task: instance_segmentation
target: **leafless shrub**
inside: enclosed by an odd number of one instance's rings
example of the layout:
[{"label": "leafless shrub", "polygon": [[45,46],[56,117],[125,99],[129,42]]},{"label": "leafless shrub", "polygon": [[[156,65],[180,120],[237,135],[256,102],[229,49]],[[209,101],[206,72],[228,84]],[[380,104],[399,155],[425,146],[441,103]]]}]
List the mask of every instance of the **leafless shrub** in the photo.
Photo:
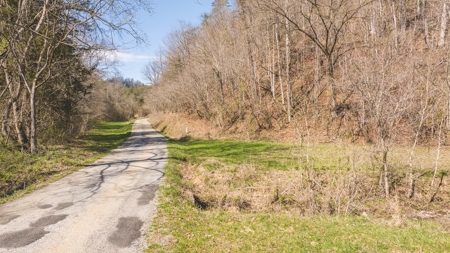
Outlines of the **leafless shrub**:
[{"label": "leafless shrub", "polygon": [[380,191],[377,187],[377,180],[373,177],[368,177],[366,172],[328,171],[317,172],[313,170],[261,171],[255,166],[250,164],[244,164],[237,167],[230,167],[216,161],[207,161],[207,165],[215,164],[219,171],[209,169],[202,164],[196,167],[185,164],[182,173],[184,188],[184,196],[194,203],[200,203],[204,209],[210,208],[237,211],[274,211],[279,212],[285,210],[297,212],[305,215],[322,214],[332,214],[341,215],[354,214],[358,215],[370,211],[366,204],[368,200],[380,197]]}]

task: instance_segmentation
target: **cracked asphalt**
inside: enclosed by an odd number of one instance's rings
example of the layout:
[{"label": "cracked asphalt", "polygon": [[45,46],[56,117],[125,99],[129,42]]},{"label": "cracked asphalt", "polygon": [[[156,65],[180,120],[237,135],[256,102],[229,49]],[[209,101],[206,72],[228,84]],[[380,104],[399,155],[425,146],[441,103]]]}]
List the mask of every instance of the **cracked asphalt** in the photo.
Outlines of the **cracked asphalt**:
[{"label": "cracked asphalt", "polygon": [[120,147],[96,162],[60,180],[15,201],[0,206],[0,252],[65,252],[141,252],[145,249],[146,235],[147,230],[156,211],[154,197],[164,175],[163,169],[167,159],[166,139],[155,131],[146,119],[142,119],[135,122],[131,138]]}]

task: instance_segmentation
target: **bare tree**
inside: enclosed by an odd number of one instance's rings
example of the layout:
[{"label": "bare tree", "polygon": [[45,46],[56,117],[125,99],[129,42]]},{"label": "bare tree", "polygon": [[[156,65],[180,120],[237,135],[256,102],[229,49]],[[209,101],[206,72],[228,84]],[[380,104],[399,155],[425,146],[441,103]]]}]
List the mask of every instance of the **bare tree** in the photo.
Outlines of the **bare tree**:
[{"label": "bare tree", "polygon": [[439,37],[438,46],[440,47],[444,46],[445,43],[445,39],[447,31],[447,20],[449,13],[448,11],[447,0],[443,0],[442,3],[442,11],[440,29],[440,33]]},{"label": "bare tree", "polygon": [[32,153],[38,153],[37,109],[36,104],[38,90],[63,74],[65,70],[61,66],[71,66],[66,60],[69,55],[81,57],[89,52],[115,48],[117,46],[113,42],[113,34],[120,35],[126,33],[130,35],[139,43],[145,43],[144,37],[139,31],[133,14],[140,8],[151,11],[150,1],[107,0],[81,1],[73,1],[63,0],[53,1],[47,0],[41,1],[19,0],[16,5],[6,0],[0,0],[0,9],[9,15],[2,15],[1,20],[3,34],[2,41],[7,43],[6,51],[0,60],[5,76],[11,94],[15,94],[12,98],[12,106],[23,88],[27,94],[28,100],[29,116],[28,120],[29,124],[29,148]]},{"label": "bare tree", "polygon": [[318,47],[325,57],[327,65],[327,72],[330,78],[331,103],[332,115],[336,116],[337,100],[336,95],[335,72],[337,63],[343,55],[354,48],[354,46],[349,46],[344,39],[349,23],[358,17],[357,15],[362,8],[368,5],[371,1],[365,1],[357,3],[350,0],[309,0],[280,3],[278,0],[260,0],[260,5],[272,10],[292,24],[295,30],[303,34],[307,37]]},{"label": "bare tree", "polygon": [[389,161],[389,153],[391,148],[395,141],[400,129],[398,125],[408,114],[413,105],[415,91],[411,76],[413,68],[410,62],[406,62],[398,55],[391,55],[392,51],[388,50],[388,47],[372,49],[368,55],[355,59],[355,72],[353,76],[354,88],[357,92],[358,99],[362,100],[365,106],[363,115],[367,118],[363,119],[371,124],[377,142],[377,146],[381,156],[382,171],[383,175],[384,191],[387,198],[390,196],[391,172]]},{"label": "bare tree", "polygon": [[162,51],[160,51],[156,59],[152,59],[144,68],[142,72],[149,82],[150,84],[155,85],[159,84],[161,81],[162,75],[165,69],[165,62]]}]

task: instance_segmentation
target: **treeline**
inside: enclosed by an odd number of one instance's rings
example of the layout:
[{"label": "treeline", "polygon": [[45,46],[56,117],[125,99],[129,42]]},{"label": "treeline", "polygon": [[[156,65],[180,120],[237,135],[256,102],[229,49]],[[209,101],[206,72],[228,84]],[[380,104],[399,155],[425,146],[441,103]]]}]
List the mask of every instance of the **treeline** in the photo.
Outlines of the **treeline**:
[{"label": "treeline", "polygon": [[449,44],[448,31],[449,7],[445,1],[422,1],[402,0],[398,1],[314,0],[235,0],[233,7],[225,0],[215,0],[211,13],[204,15],[202,24],[198,28],[184,23],[169,35],[159,61],[152,62],[146,68],[146,73],[155,84],[152,93],[152,110],[191,113],[212,121],[225,130],[239,121],[251,122],[257,129],[268,129],[296,122],[308,120],[310,126],[318,125],[337,130],[331,135],[349,135],[386,145],[398,137],[415,142],[439,135],[443,137],[450,126],[450,86],[448,82],[449,68]]},{"label": "treeline", "polygon": [[121,76],[115,76],[117,77],[108,78],[107,80],[111,83],[116,84],[120,84],[125,87],[130,88],[135,88],[144,87],[142,86],[146,85],[138,80],[134,80],[133,78],[125,78]]},{"label": "treeline", "polygon": [[83,125],[88,128],[93,123],[99,120],[104,121],[123,121],[131,119],[135,117],[142,117],[148,115],[149,111],[145,106],[149,97],[147,92],[152,88],[148,86],[145,86],[139,81],[128,78],[118,77],[110,78],[106,81],[98,77],[93,77],[89,80],[94,84],[90,92],[83,100],[80,104],[82,106],[81,111],[83,115]]},{"label": "treeline", "polygon": [[[0,97],[1,145],[11,145],[32,153],[38,153],[38,142],[43,144],[67,139],[82,133],[89,125],[93,117],[106,106],[105,114],[95,116],[98,120],[102,118],[121,119],[127,118],[136,112],[117,112],[119,104],[114,98],[118,97],[117,93],[120,89],[102,84],[96,70],[106,51],[117,49],[120,45],[115,44],[114,36],[127,34],[135,39],[137,43],[144,43],[145,37],[136,25],[134,14],[139,9],[151,10],[150,2],[145,0],[141,1],[117,0],[113,1],[101,0],[80,1],[58,0],[44,0],[40,1],[28,0],[0,0]],[[107,92],[98,102],[106,105],[93,104],[100,94]]]}]

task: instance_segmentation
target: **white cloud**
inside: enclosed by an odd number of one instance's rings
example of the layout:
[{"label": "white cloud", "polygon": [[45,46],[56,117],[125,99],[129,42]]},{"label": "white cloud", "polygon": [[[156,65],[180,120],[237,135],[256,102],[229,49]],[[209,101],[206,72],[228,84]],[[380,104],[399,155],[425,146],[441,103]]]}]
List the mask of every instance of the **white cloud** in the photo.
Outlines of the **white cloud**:
[{"label": "white cloud", "polygon": [[103,53],[105,57],[108,61],[114,61],[127,63],[132,62],[147,62],[156,58],[153,56],[145,55],[141,55],[124,52],[118,51],[107,51]]}]

